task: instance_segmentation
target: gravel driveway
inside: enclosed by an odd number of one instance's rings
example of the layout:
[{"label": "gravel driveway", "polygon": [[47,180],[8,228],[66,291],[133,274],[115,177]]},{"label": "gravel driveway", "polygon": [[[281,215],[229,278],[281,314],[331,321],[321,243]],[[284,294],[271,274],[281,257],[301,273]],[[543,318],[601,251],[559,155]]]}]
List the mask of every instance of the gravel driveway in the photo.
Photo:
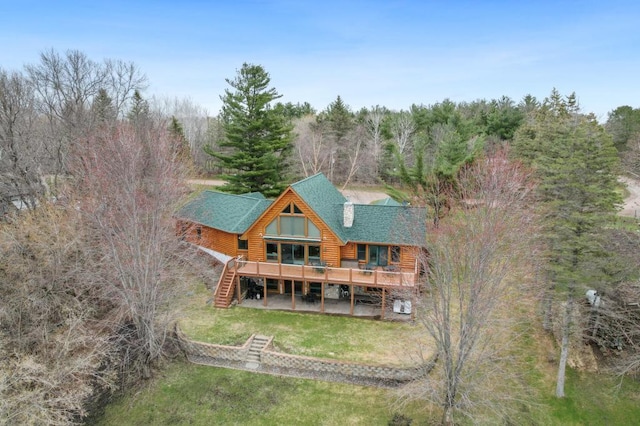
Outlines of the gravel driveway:
[{"label": "gravel driveway", "polygon": [[639,217],[640,213],[640,181],[626,177],[621,177],[620,181],[626,184],[629,192],[629,196],[625,199],[623,205],[623,209],[618,213],[623,216]]}]

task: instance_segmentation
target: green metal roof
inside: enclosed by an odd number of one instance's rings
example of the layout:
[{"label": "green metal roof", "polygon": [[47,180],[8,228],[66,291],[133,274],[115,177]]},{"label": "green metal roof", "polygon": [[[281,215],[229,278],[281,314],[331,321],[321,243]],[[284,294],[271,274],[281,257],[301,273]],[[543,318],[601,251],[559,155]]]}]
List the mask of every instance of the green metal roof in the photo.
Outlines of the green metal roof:
[{"label": "green metal roof", "polygon": [[272,202],[259,193],[252,193],[237,195],[208,190],[205,190],[184,206],[175,215],[180,218],[189,220],[216,229],[231,233],[238,234],[244,233],[267,208]]},{"label": "green metal roof", "polygon": [[342,215],[335,215],[336,207],[343,205],[347,200],[321,172],[312,176],[297,182],[290,185],[292,189],[325,223],[343,242],[348,241],[342,230]]},{"label": "green metal roof", "polygon": [[[394,201],[386,204],[372,204],[368,205],[354,204],[354,219],[352,227],[348,228],[343,226],[344,212],[344,204],[348,201],[321,172],[320,173],[290,185],[291,189],[311,208],[342,242],[357,242],[424,246],[426,233],[426,210],[422,208],[404,206]],[[272,202],[259,193],[237,195],[207,190],[201,193],[179,210],[176,216],[216,229],[235,234],[244,234],[269,206]]]},{"label": "green metal roof", "polygon": [[[354,204],[354,219],[352,227],[348,228],[341,227],[348,241],[357,242],[378,243],[398,245],[411,245],[424,247],[426,243],[426,209],[399,205],[366,205]],[[336,216],[343,217],[343,211],[341,207],[336,211]]]},{"label": "green metal roof", "polygon": [[369,204],[376,205],[395,206],[401,206],[402,204],[390,197],[374,201]]},{"label": "green metal roof", "polygon": [[354,204],[354,221],[352,227],[346,228],[343,224],[344,212],[344,203],[348,201],[323,174],[320,173],[290,185],[292,189],[306,202],[343,242],[366,242],[390,244],[424,246],[426,234],[426,209],[404,206],[394,201],[386,205],[373,204],[369,205]]}]

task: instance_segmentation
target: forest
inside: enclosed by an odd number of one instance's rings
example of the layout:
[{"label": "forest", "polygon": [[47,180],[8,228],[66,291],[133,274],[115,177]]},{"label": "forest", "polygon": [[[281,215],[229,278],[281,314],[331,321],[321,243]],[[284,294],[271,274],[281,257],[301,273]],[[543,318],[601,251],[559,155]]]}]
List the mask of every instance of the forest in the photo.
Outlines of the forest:
[{"label": "forest", "polygon": [[[437,391],[423,397],[442,408],[443,425],[467,415],[479,393],[477,359],[486,360],[490,326],[510,299],[506,295],[532,302],[539,326],[558,342],[556,397],[564,397],[565,368],[577,347],[588,345],[609,374],[637,378],[640,371],[640,300],[639,265],[640,236],[637,219],[623,220],[617,215],[625,191],[618,178],[640,176],[640,109],[622,105],[611,111],[605,124],[580,108],[577,93],[563,94],[552,88],[543,100],[529,95],[518,101],[505,96],[460,102],[415,103],[400,111],[377,105],[354,111],[341,96],[320,110],[306,102],[284,103],[261,65],[243,64],[222,95],[223,109],[215,115],[188,99],[145,97],[150,82],[135,64],[118,60],[93,60],[80,51],[47,51],[36,62],[18,70],[0,70],[0,422],[12,424],[64,424],[80,422],[111,395],[152,377],[165,360],[179,353],[170,333],[179,309],[173,302],[190,279],[213,280],[211,268],[175,235],[172,214],[191,190],[186,183],[187,178],[219,177],[228,183],[220,189],[236,193],[257,191],[274,198],[292,181],[323,172],[336,187],[381,187],[399,202],[427,206],[431,234],[424,286],[432,297],[425,301],[424,330],[436,340],[443,368],[427,386]],[[519,276],[522,284],[514,289],[512,277]],[[455,306],[458,317],[442,307]]]}]

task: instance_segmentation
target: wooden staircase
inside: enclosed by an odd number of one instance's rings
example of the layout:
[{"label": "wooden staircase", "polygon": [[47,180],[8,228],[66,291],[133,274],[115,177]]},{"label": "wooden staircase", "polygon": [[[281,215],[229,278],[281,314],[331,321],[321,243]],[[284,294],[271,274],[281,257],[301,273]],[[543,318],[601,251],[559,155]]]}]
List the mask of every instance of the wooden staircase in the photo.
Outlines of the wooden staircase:
[{"label": "wooden staircase", "polygon": [[214,306],[220,308],[228,308],[230,305],[234,294],[236,273],[235,268],[235,259],[231,259],[226,263],[219,280],[214,296]]}]

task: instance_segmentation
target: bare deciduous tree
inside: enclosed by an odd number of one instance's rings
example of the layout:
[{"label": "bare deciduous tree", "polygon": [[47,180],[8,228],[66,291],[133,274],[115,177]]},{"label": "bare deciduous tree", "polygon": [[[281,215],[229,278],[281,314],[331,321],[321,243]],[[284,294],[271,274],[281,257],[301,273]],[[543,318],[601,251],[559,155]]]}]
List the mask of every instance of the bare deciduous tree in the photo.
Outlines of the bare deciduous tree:
[{"label": "bare deciduous tree", "polygon": [[382,138],[382,125],[385,114],[385,109],[377,105],[369,110],[365,118],[366,129],[368,131],[370,143],[369,145],[371,154],[373,156],[374,164],[374,177],[378,177],[379,170],[378,170],[383,141]]},{"label": "bare deciduous tree", "polygon": [[101,283],[108,299],[114,301],[119,311],[117,323],[122,324],[120,333],[128,352],[131,365],[136,366],[144,377],[150,377],[150,367],[162,356],[173,312],[171,303],[180,287],[180,252],[179,241],[173,233],[172,216],[175,205],[184,193],[184,178],[179,161],[175,157],[175,142],[162,124],[159,129],[147,128],[145,133],[122,124],[111,133],[105,132],[94,136],[87,142],[92,148],[91,154],[82,156],[75,169],[82,197],[80,207],[88,227],[95,234],[94,245],[97,254],[95,267],[96,281]]},{"label": "bare deciduous tree", "polygon": [[48,151],[50,172],[56,176],[68,173],[68,157],[72,144],[88,135],[94,121],[91,116],[93,102],[102,89],[112,101],[116,117],[122,117],[126,111],[126,106],[136,89],[142,90],[146,83],[146,77],[142,75],[134,64],[120,61],[106,60],[102,63],[93,61],[80,51],[70,50],[63,55],[52,49],[42,53],[38,64],[25,66],[27,75],[30,80],[38,99],[39,111],[44,117],[44,145]]},{"label": "bare deciduous tree", "polygon": [[155,97],[151,99],[151,108],[154,114],[160,119],[174,117],[178,120],[182,126],[185,137],[189,143],[191,154],[195,162],[200,168],[204,169],[206,161],[211,158],[204,152],[203,147],[210,143],[208,132],[209,123],[209,115],[208,111],[188,98],[181,99],[177,98],[157,98]]},{"label": "bare deciduous tree", "polygon": [[347,151],[346,156],[348,161],[347,163],[348,167],[346,177],[342,186],[342,191],[346,188],[359,169],[362,161],[361,155],[365,145],[365,138],[363,126],[358,126],[350,132],[350,138],[352,142],[351,150]]},{"label": "bare deciduous tree", "polygon": [[511,403],[523,396],[509,366],[517,361],[510,346],[517,332],[505,312],[512,312],[515,306],[525,306],[529,294],[524,274],[533,256],[528,243],[531,225],[531,214],[526,210],[523,202],[530,190],[529,174],[518,164],[510,162],[503,151],[494,157],[482,160],[460,174],[460,185],[464,196],[456,212],[440,223],[440,227],[431,233],[428,242],[428,271],[423,295],[418,305],[417,317],[427,332],[435,341],[438,357],[436,366],[431,374],[407,387],[402,394],[407,398],[423,398],[442,409],[442,424],[452,424],[461,416],[478,420],[492,412],[503,420],[508,419]]},{"label": "bare deciduous tree", "polygon": [[135,91],[139,91],[144,90],[147,86],[147,78],[134,63],[119,60],[107,59],[104,61],[105,73],[105,83],[103,89],[106,90],[113,101],[113,105],[117,117],[122,118],[127,114],[129,104]]},{"label": "bare deciduous tree", "polygon": [[21,74],[14,72],[9,74],[0,68],[0,216],[4,206],[8,206],[12,201],[17,200],[29,209],[34,209],[38,198],[44,193],[44,187],[41,178],[41,162],[43,158],[43,150],[37,132],[37,122],[36,101],[31,84]]},{"label": "bare deciduous tree", "polygon": [[394,115],[391,121],[391,130],[393,134],[394,140],[398,148],[399,153],[403,155],[410,149],[411,139],[416,129],[416,126],[411,112],[405,111],[401,111]]},{"label": "bare deciduous tree", "polygon": [[115,348],[110,337],[113,331],[108,322],[101,321],[112,306],[110,302],[101,298],[96,286],[84,269],[91,255],[85,243],[85,233],[73,204],[53,206],[45,203],[36,210],[19,216],[13,222],[3,224],[0,230],[0,293],[0,424],[35,424],[66,425],[76,421],[86,414],[86,402],[100,389],[110,389],[115,381]]},{"label": "bare deciduous tree", "polygon": [[331,151],[327,137],[327,131],[326,126],[321,123],[317,123],[315,117],[311,116],[306,116],[295,121],[294,125],[295,141],[295,146],[298,156],[300,167],[304,176],[310,176],[325,170],[330,161]]}]

